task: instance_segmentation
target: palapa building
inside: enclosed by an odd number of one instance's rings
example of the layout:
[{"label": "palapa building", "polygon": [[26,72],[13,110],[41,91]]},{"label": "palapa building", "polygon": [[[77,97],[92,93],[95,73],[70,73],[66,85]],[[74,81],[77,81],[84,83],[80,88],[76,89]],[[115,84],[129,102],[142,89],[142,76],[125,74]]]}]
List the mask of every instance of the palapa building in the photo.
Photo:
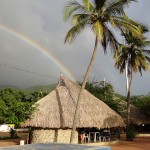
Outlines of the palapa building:
[{"label": "palapa building", "polygon": [[[73,122],[73,120],[76,104],[80,90],[80,86],[78,84],[71,81],[63,77],[61,77],[60,81],[56,89],[49,93],[48,95],[41,99],[36,103],[37,107],[37,109],[31,117],[31,118],[26,121],[24,127],[30,127],[31,129],[31,143],[41,143],[50,142],[69,143],[70,141],[71,130]],[[74,143],[78,143],[78,129],[81,128],[109,128],[113,127],[124,126],[124,122],[123,120],[119,115],[103,102],[98,99],[88,92],[89,91],[84,90],[82,96],[79,111],[77,127]]]},{"label": "palapa building", "polygon": [[130,112],[130,121],[131,123],[139,126],[140,125],[145,124],[149,124],[150,123],[150,119],[143,114],[142,113],[139,108],[133,105],[131,105],[130,108],[131,109]]},{"label": "palapa building", "polygon": [[[130,123],[134,124],[135,125],[139,125],[137,126],[145,124],[150,124],[150,118],[149,118],[142,113],[140,109],[140,108],[137,107],[131,104],[130,105]],[[120,107],[121,108],[122,116],[125,122],[126,120],[127,106],[127,102],[118,98],[115,98],[116,101]]]}]

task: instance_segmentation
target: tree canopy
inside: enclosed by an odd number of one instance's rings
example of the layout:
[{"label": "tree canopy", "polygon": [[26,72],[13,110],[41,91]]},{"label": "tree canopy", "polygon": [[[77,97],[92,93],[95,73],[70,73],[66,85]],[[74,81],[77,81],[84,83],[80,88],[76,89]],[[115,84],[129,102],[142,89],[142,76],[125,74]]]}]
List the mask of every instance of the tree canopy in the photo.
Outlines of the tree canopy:
[{"label": "tree canopy", "polygon": [[131,99],[131,104],[132,104],[136,106],[141,109],[142,113],[149,117],[150,117],[150,95],[146,95],[144,96],[132,96]]},{"label": "tree canopy", "polygon": [[93,95],[104,102],[105,103],[112,109],[117,112],[120,113],[120,108],[116,101],[114,99],[114,91],[113,86],[109,83],[102,81],[93,81],[91,82],[87,82],[85,89],[91,93]]},{"label": "tree canopy", "polygon": [[14,124],[18,126],[20,123],[25,121],[31,114],[34,110],[35,109],[32,105],[38,100],[44,96],[46,95],[46,93],[40,92],[34,92],[29,94],[25,94],[25,93],[21,91],[15,90],[12,88],[6,88],[0,91],[0,124],[6,123],[10,123]]},{"label": "tree canopy", "polygon": [[77,124],[77,119],[82,92],[85,87],[91,68],[95,58],[98,45],[98,41],[102,45],[104,52],[105,53],[106,53],[108,44],[110,46],[112,51],[114,51],[114,52],[118,50],[118,46],[119,44],[114,34],[111,30],[111,26],[114,29],[118,29],[122,32],[126,31],[130,31],[131,32],[133,36],[141,36],[141,28],[140,24],[137,23],[126,16],[124,9],[130,2],[135,1],[133,0],[101,0],[92,0],[94,1],[88,0],[81,0],[81,2],[78,2],[74,0],[67,3],[64,10],[64,20],[66,21],[70,20],[72,28],[67,32],[67,34],[65,38],[65,42],[71,43],[75,38],[78,35],[86,28],[88,28],[94,33],[95,39],[95,43],[93,53],[92,55],[86,72],[84,78],[80,91],[78,98],[74,116],[72,130],[71,134],[70,143],[72,143],[75,136],[75,132]]}]

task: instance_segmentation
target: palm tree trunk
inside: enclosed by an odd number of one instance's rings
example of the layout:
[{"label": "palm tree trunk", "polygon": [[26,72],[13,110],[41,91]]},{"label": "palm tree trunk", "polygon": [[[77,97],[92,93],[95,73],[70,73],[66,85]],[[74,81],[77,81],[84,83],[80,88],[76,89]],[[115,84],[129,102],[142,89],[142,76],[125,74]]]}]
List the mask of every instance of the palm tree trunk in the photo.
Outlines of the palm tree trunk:
[{"label": "palm tree trunk", "polygon": [[129,128],[130,122],[130,92],[133,78],[132,70],[131,69],[131,74],[130,81],[127,94],[127,112],[126,117],[127,115],[126,122],[126,140],[128,140],[128,138],[127,133]]},{"label": "palm tree trunk", "polygon": [[75,137],[75,133],[77,125],[77,120],[78,118],[77,117],[79,112],[79,108],[81,100],[81,96],[86,84],[90,71],[95,58],[98,44],[98,37],[96,36],[94,49],[90,62],[85,75],[82,85],[80,91],[77,101],[75,112],[73,122],[72,130],[70,139],[70,143],[73,143],[73,141]]},{"label": "palm tree trunk", "polygon": [[126,87],[128,93],[129,84],[128,73],[128,62],[126,62],[126,67],[125,65],[126,72],[125,70],[126,82]]}]

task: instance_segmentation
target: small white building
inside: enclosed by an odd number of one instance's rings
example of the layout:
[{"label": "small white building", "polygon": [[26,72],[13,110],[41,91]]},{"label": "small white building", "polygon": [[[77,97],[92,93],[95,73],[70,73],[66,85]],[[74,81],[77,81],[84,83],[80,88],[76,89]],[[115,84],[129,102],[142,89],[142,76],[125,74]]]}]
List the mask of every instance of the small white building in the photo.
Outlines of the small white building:
[{"label": "small white building", "polygon": [[9,125],[5,124],[1,124],[3,125],[0,125],[0,131],[3,132],[9,132],[10,130],[10,129]]}]

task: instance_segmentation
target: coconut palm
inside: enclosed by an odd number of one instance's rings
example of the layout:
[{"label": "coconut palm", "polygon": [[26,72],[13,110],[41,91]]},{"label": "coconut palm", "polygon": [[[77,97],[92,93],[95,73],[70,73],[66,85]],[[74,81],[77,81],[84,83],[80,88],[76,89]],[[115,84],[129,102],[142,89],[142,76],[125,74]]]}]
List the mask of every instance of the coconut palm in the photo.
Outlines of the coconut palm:
[{"label": "coconut palm", "polygon": [[[73,142],[74,136],[75,131],[77,123],[78,107],[80,102],[80,98],[82,94],[82,92],[85,87],[89,73],[95,57],[97,49],[98,43],[99,42],[102,44],[105,54],[106,52],[108,44],[110,46],[112,50],[116,51],[119,43],[117,41],[113,32],[111,31],[112,27],[118,29],[122,31],[128,30],[132,31],[132,35],[140,36],[140,29],[139,25],[130,19],[125,15],[124,8],[126,6],[132,1],[135,1],[133,0],[82,0],[82,3],[78,3],[77,1],[72,1],[66,4],[64,11],[64,20],[66,21],[70,20],[71,22],[72,27],[68,32],[65,38],[65,42],[71,43],[75,38],[78,34],[79,34],[86,28],[90,28],[94,34],[95,36],[95,41],[94,50],[88,68],[84,77],[84,78],[81,89],[78,99],[73,124],[73,130],[71,136],[71,143]],[[110,25],[112,26],[110,29]]]},{"label": "coconut palm", "polygon": [[[126,71],[127,89],[127,105],[126,124],[126,129],[128,134],[128,129],[130,122],[130,94],[133,78],[133,73],[139,72],[142,76],[142,71],[143,71],[149,70],[150,58],[150,50],[148,50],[144,49],[150,45],[150,41],[146,41],[148,40],[144,37],[139,38],[137,37],[133,37],[131,33],[129,32],[125,32],[127,33],[123,33],[123,34],[125,38],[125,44],[120,46],[120,50],[117,54],[117,60],[115,64],[115,67],[120,70],[120,73],[122,73],[125,71]],[[145,28],[143,28],[143,33],[147,32],[149,31]],[[128,139],[128,135],[126,135],[127,141]]]}]

